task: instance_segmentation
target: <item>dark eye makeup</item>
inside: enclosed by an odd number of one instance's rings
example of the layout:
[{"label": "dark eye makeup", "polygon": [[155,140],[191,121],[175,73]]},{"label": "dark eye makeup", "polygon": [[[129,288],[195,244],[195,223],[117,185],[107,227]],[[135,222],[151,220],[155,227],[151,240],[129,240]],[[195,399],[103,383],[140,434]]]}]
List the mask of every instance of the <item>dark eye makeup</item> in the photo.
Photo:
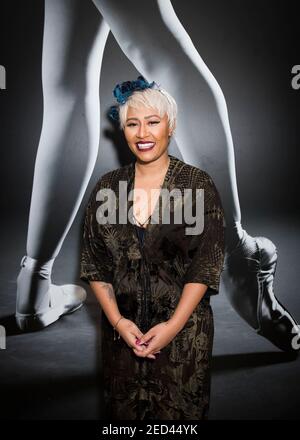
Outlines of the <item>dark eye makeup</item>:
[{"label": "dark eye makeup", "polygon": [[[161,122],[159,121],[149,121],[149,124],[158,124]],[[134,123],[131,123],[127,124],[127,127],[135,126],[138,125]]]}]

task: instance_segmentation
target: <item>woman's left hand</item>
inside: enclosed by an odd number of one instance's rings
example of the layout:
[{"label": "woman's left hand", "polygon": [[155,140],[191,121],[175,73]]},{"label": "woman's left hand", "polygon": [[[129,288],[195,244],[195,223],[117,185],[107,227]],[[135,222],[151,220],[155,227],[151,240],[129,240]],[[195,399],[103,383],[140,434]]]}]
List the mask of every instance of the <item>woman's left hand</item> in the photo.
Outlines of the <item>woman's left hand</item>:
[{"label": "woman's left hand", "polygon": [[153,327],[144,334],[139,340],[139,347],[143,344],[147,344],[143,351],[139,351],[133,348],[135,354],[140,357],[146,357],[150,354],[154,355],[160,352],[160,350],[171,342],[176,335],[177,331],[170,321],[165,321],[158,324]]}]

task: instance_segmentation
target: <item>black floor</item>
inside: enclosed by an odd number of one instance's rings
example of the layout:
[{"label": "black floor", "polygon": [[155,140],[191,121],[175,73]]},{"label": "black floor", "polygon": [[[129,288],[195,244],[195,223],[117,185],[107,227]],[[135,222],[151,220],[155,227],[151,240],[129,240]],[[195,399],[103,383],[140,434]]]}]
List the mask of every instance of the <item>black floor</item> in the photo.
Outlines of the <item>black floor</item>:
[{"label": "black floor", "polygon": [[[47,419],[96,420],[101,418],[101,360],[99,356],[99,347],[101,339],[100,324],[100,308],[90,290],[85,306],[73,314],[64,317],[42,331],[26,334],[19,333],[15,325],[13,316],[15,305],[16,279],[18,273],[20,260],[25,251],[27,227],[27,219],[10,221],[2,227],[1,282],[2,286],[1,293],[0,323],[7,330],[6,349],[0,350],[1,419]],[[299,419],[300,391],[300,356],[295,360],[255,333],[233,310],[221,288],[220,294],[211,300],[215,323],[215,330],[210,419]],[[300,302],[298,289],[299,233],[299,220],[268,218],[264,217],[259,220],[245,219],[242,224],[249,234],[267,236],[276,244],[279,256],[275,284],[275,293],[300,324]],[[78,282],[78,248],[79,220],[76,220],[55,263],[52,281],[58,284]]]}]

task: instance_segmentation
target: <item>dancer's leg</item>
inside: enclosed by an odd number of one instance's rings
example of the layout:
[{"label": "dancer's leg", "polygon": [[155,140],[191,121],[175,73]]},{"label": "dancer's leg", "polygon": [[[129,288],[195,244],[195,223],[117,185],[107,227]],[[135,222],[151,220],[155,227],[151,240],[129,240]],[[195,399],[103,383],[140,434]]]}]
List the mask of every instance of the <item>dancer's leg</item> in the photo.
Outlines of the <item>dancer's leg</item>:
[{"label": "dancer's leg", "polygon": [[99,81],[103,52],[109,31],[109,27],[103,20],[94,4],[90,1],[72,0],[46,0],[42,61],[42,74],[44,105],[43,123],[35,165],[28,229],[26,266],[21,271],[18,278],[17,311],[21,313],[33,313],[46,307],[49,302],[49,291],[50,275],[53,263],[72,224],[81,202],[92,173],[98,153],[100,112],[99,97]]},{"label": "dancer's leg", "polygon": [[46,0],[42,63],[42,73],[44,104],[43,123],[35,165],[33,187],[30,209],[27,246],[27,255],[42,260],[56,257],[76,215],[93,170],[98,152],[100,126],[99,81],[103,52],[109,31],[109,27],[102,19],[92,2],[83,2],[79,0]]},{"label": "dancer's leg", "polygon": [[212,177],[215,182],[221,197],[226,219],[226,270],[223,275],[227,295],[234,309],[260,334],[284,350],[294,350],[290,345],[295,335],[294,330],[299,332],[296,323],[288,312],[277,300],[273,292],[273,281],[277,259],[276,246],[266,237],[252,237],[241,227],[241,215],[238,196],[235,167],[234,150],[225,98],[216,80],[202,59],[175,13],[170,0],[159,0],[143,3],[142,8],[139,0],[130,0],[130,9],[127,2],[104,0],[93,0],[108,24],[114,36],[125,54],[138,70],[150,81],[154,80],[167,89],[175,98],[179,108],[178,122],[175,138],[185,161],[206,170]]}]

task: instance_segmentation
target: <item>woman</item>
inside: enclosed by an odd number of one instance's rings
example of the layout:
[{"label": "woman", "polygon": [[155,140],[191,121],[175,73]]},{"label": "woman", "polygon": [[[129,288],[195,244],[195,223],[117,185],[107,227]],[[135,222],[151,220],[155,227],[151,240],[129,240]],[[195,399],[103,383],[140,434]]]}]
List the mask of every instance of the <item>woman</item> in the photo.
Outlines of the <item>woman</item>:
[{"label": "woman", "polygon": [[[168,146],[176,125],[177,106],[173,98],[163,89],[139,76],[138,80],[117,85],[114,91],[120,107],[113,106],[110,113],[112,117],[119,118],[128,146],[136,158],[135,162],[107,173],[97,182],[87,205],[84,228],[80,278],[90,284],[103,309],[102,350],[105,406],[109,419],[191,419],[207,419],[209,409],[211,360],[214,330],[210,296],[218,293],[220,277],[224,260],[224,214],[219,195],[211,178],[207,173],[168,154]],[[187,234],[187,225],[194,223],[185,220],[175,221],[177,213],[189,205],[196,214],[196,224],[200,217],[197,211],[199,198],[195,197],[195,189],[204,189],[204,229]],[[103,208],[99,202],[103,194],[108,194],[111,189],[117,203]],[[175,190],[179,191],[164,210],[159,208],[164,193]],[[124,199],[126,205],[126,223],[119,222],[120,211],[124,209]],[[192,198],[182,198],[182,190],[191,189]],[[105,213],[111,215],[112,221],[104,222]],[[145,197],[138,197],[137,189],[145,191]],[[119,333],[118,339],[114,339],[114,330]],[[124,190],[119,183],[126,184],[125,199]]]}]

